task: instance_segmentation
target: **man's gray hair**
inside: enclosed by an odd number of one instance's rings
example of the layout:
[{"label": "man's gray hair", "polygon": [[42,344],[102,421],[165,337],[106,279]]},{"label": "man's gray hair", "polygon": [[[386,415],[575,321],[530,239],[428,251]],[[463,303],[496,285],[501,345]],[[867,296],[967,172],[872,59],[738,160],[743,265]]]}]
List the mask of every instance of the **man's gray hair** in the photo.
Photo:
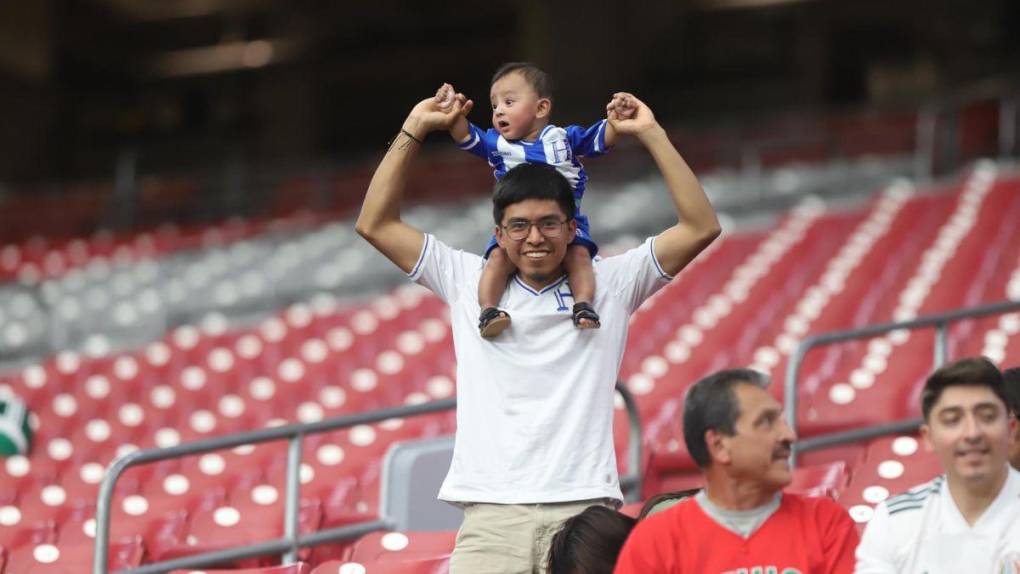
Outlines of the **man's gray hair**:
[{"label": "man's gray hair", "polygon": [[683,428],[685,443],[690,454],[699,467],[705,468],[710,465],[711,459],[705,439],[705,431],[712,430],[731,436],[735,434],[735,424],[740,415],[740,408],[733,388],[740,383],[766,388],[772,383],[768,375],[752,369],[729,369],[712,374],[700,380],[690,387],[686,393],[683,418]]}]

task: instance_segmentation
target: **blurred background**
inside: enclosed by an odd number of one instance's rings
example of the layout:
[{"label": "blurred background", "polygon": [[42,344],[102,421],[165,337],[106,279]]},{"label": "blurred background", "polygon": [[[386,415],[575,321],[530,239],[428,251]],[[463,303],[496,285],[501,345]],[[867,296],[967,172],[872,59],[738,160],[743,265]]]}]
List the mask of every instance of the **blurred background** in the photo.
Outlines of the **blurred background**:
[{"label": "blurred background", "polygon": [[[1020,363],[1020,33],[1018,0],[756,0],[439,2],[287,0],[10,0],[0,3],[0,456],[6,427],[33,436],[0,465],[0,572],[78,572],[92,554],[98,484],[110,462],[134,449],[170,446],[241,431],[452,398],[457,384],[449,313],[443,301],[413,283],[353,231],[353,221],[375,167],[411,107],[448,81],[477,102],[470,120],[487,129],[489,77],[505,61],[534,60],[555,79],[553,119],[558,125],[595,123],[613,91],[629,90],[647,102],[696,173],[720,216],[724,235],[632,316],[618,378],[637,406],[631,428],[620,397],[613,426],[620,470],[631,474],[631,500],[699,485],[702,477],[686,451],[678,422],[688,384],[724,367],[748,366],[772,376],[802,439],[816,440],[792,489],[835,497],[861,526],[884,498],[942,472],[916,439],[917,397],[934,361],[983,354],[1004,368]],[[118,482],[111,562],[117,568],[282,537],[285,444],[225,452],[148,467]],[[369,424],[306,439],[301,458],[303,533],[394,516],[380,505],[380,491],[416,485],[410,501],[435,504],[432,480],[384,470],[390,445],[450,435],[456,427],[452,411]],[[478,252],[492,234],[491,168],[432,133],[410,176],[404,218],[454,247]],[[675,209],[648,154],[626,138],[609,155],[584,161],[590,180],[583,205],[603,254],[619,252],[676,223]],[[824,348],[801,362],[796,350],[811,336],[1007,301],[939,329],[901,329]],[[401,556],[377,533],[301,556],[316,565],[338,558],[381,566],[379,535],[388,555]],[[437,540],[412,534],[409,549],[429,551],[413,572],[439,572],[457,529],[446,523]],[[433,508],[406,516],[439,516]]]},{"label": "blurred background", "polygon": [[[477,102],[470,119],[488,129],[488,81],[500,63],[522,60],[538,62],[554,78],[554,122],[593,124],[614,91],[629,90],[647,101],[709,193],[729,232],[767,229],[806,198],[820,198],[835,205],[861,205],[899,176],[922,185],[952,179],[977,158],[1016,160],[1020,90],[1020,3],[1010,0],[956,1],[712,0],[619,3],[606,0],[509,3],[338,2],[307,0],[41,0],[0,3],[0,282],[0,310],[18,298],[20,312],[0,315],[0,365],[68,348],[83,349],[93,336],[111,337],[115,347],[134,347],[182,325],[198,324],[209,314],[256,318],[319,294],[357,300],[403,283],[402,275],[352,234],[352,221],[378,159],[412,105],[448,81]],[[477,249],[490,233],[491,169],[453,146],[446,134],[432,134],[406,197],[411,221],[458,247]],[[600,243],[625,245],[669,225],[672,211],[649,157],[626,139],[608,156],[585,162],[591,180],[584,206]],[[112,283],[119,272],[136,278],[116,289]]]},{"label": "blurred background", "polygon": [[[641,96],[684,143],[683,152],[702,171],[727,167],[753,169],[783,161],[915,152],[918,144],[918,114],[925,109],[941,115],[929,143],[938,145],[934,169],[950,169],[965,157],[1015,145],[1015,132],[999,134],[998,101],[1012,94],[1020,68],[1020,4],[1010,0],[953,1],[705,0],[619,3],[606,0],[496,3],[342,2],[301,0],[41,0],[2,3],[0,14],[0,205],[5,213],[0,236],[10,241],[43,226],[48,234],[82,234],[100,227],[142,227],[168,221],[210,221],[236,214],[257,215],[297,209],[348,209],[359,201],[365,177],[344,183],[381,151],[411,105],[445,81],[477,100],[471,120],[488,128],[486,103],[490,74],[504,61],[533,60],[550,72],[556,82],[554,120],[561,124],[594,122],[612,91],[627,89]],[[47,217],[22,224],[25,196],[49,198]],[[489,193],[485,170],[473,165],[474,183],[465,193]]]}]

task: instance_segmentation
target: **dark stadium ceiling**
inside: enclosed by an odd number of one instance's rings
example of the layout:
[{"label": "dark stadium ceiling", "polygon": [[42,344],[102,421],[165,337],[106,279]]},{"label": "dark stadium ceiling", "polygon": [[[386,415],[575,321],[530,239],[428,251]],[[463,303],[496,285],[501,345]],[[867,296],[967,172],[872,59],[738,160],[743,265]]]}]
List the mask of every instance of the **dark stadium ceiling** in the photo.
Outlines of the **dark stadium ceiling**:
[{"label": "dark stadium ceiling", "polygon": [[120,15],[136,21],[160,21],[208,16],[224,13],[252,11],[263,9],[273,4],[280,4],[271,0],[101,0]]},{"label": "dark stadium ceiling", "polygon": [[704,10],[720,10],[731,9],[754,8],[761,8],[791,4],[796,4],[809,2],[814,0],[698,0],[693,4],[696,8]]},{"label": "dark stadium ceiling", "polygon": [[253,34],[246,26],[253,16],[266,16],[273,12],[298,11],[304,3],[276,0],[93,0],[106,6],[117,18],[143,26],[182,27],[181,38],[188,41],[188,21],[207,19],[223,22],[221,35],[212,43],[205,45],[191,45],[149,52],[143,61],[133,66],[138,75],[152,77],[175,77],[226,72],[281,63],[297,58],[307,46],[307,35],[274,36]]},{"label": "dark stadium ceiling", "polygon": [[[167,78],[228,72],[293,61],[308,53],[317,39],[330,37],[362,20],[378,22],[381,14],[398,22],[421,12],[410,7],[415,3],[399,1],[353,5],[342,3],[309,0],[91,0],[93,4],[104,6],[111,17],[121,23],[121,28],[145,30],[160,27],[156,35],[165,35],[174,28],[186,46],[164,46],[158,50],[141,50],[136,53],[140,58],[131,67],[137,77]],[[675,4],[694,10],[707,11],[763,8],[782,5],[811,3],[816,0],[686,0]],[[206,43],[197,45],[189,39],[189,31],[200,21],[218,22],[222,28],[220,38],[206,38]],[[251,20],[281,18],[299,22],[284,33],[278,30],[249,30]],[[453,4],[445,4],[438,12],[457,7]],[[480,12],[473,3],[464,3],[474,12]],[[333,23],[332,29],[323,26],[324,21]]]}]

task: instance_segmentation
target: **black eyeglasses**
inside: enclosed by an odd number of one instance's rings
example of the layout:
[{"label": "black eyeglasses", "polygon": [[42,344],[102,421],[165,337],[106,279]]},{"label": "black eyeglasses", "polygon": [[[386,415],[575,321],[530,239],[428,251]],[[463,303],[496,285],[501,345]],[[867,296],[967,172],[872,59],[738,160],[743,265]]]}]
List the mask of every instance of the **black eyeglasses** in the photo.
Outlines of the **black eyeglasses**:
[{"label": "black eyeglasses", "polygon": [[524,219],[514,219],[509,221],[506,225],[502,226],[509,238],[514,241],[522,241],[529,235],[532,226],[536,227],[543,236],[550,239],[558,238],[562,234],[563,225],[570,219],[565,219],[561,220],[554,217],[547,217],[535,222]]}]

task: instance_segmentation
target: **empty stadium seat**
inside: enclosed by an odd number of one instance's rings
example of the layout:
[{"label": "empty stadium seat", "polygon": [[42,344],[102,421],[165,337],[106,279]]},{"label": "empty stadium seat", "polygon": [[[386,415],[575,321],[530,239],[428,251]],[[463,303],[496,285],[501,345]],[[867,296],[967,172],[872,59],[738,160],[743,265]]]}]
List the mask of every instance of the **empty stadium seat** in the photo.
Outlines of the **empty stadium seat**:
[{"label": "empty stadium seat", "polygon": [[[132,449],[165,446],[231,432],[455,396],[455,361],[448,314],[441,300],[414,284],[353,303],[335,295],[345,283],[370,279],[379,260],[341,224],[298,218],[278,229],[259,221],[122,238],[102,235],[67,243],[39,241],[0,250],[0,277],[39,276],[38,297],[0,285],[0,356],[8,357],[5,340],[12,332],[25,350],[46,337],[29,326],[35,319],[65,323],[67,346],[0,374],[0,389],[23,396],[35,413],[36,447],[29,456],[11,456],[0,463],[0,541],[12,566],[56,569],[34,560],[35,546],[54,545],[62,557],[94,540],[94,497],[109,462]],[[931,193],[898,181],[860,208],[833,207],[811,198],[762,230],[725,235],[634,315],[620,375],[639,401],[645,433],[645,496],[700,485],[701,478],[684,447],[679,423],[684,389],[704,375],[724,367],[750,366],[772,374],[776,396],[789,357],[800,340],[812,334],[1009,298],[1020,299],[1020,227],[1001,223],[1020,219],[1020,178],[981,163],[962,180]],[[280,535],[286,442],[276,442],[130,469],[119,482],[114,502],[113,539],[129,550],[136,535],[149,557],[176,556]],[[820,350],[810,354],[800,374],[802,437],[915,415],[919,386],[930,369],[931,333],[914,332]],[[380,464],[389,443],[453,432],[454,413],[443,413],[308,437],[302,458],[303,531],[376,518]],[[906,455],[909,436],[805,453],[790,491],[837,497],[861,524],[877,500],[935,476],[939,469],[917,449]],[[950,357],[983,353],[1002,365],[1020,364],[1020,312],[959,324],[950,331]],[[411,532],[400,552],[385,548],[382,534],[367,537],[353,549],[370,571],[430,572],[449,559],[444,537]],[[623,472],[628,430],[619,404],[613,434]],[[232,316],[260,300],[268,313],[236,322]],[[355,555],[331,564],[335,572],[355,572]],[[234,511],[240,516],[234,528],[216,522]]]},{"label": "empty stadium seat", "polygon": [[253,568],[222,570],[213,569],[191,570],[173,570],[170,574],[309,574],[311,571],[311,567],[308,563],[302,562],[298,562],[294,564],[277,566],[270,566]]},{"label": "empty stadium seat", "polygon": [[[200,509],[191,514],[188,531],[183,543],[152,551],[153,559],[165,560],[275,539],[282,537],[284,530],[284,509],[278,494],[256,489],[252,492],[252,500],[245,500],[240,497],[216,508]],[[314,532],[321,522],[321,509],[318,500],[305,500],[300,504],[298,529],[302,533]],[[237,565],[246,567],[266,564],[268,558],[254,559],[238,560]],[[298,553],[306,557],[309,550],[305,549]]]},{"label": "empty stadium seat", "polygon": [[865,524],[872,516],[876,505],[888,498],[934,478],[943,472],[936,456],[924,448],[917,436],[904,435],[877,439],[869,444],[863,460],[856,464],[851,478],[839,502],[848,509],[852,518],[859,524]]},{"label": "empty stadium seat", "polygon": [[376,574],[402,573],[411,574],[429,574],[447,571],[449,558],[452,553],[456,536],[456,531],[443,531],[441,532],[375,532],[364,536],[355,543],[348,557],[344,560],[335,560],[324,562],[313,570],[313,574]]},{"label": "empty stadium seat", "polygon": [[[94,544],[85,544],[42,543],[11,549],[4,572],[32,574],[64,574],[86,570],[92,564]],[[109,550],[108,568],[113,571],[136,567],[141,564],[143,556],[143,545],[140,536],[134,538],[111,543]]]}]

